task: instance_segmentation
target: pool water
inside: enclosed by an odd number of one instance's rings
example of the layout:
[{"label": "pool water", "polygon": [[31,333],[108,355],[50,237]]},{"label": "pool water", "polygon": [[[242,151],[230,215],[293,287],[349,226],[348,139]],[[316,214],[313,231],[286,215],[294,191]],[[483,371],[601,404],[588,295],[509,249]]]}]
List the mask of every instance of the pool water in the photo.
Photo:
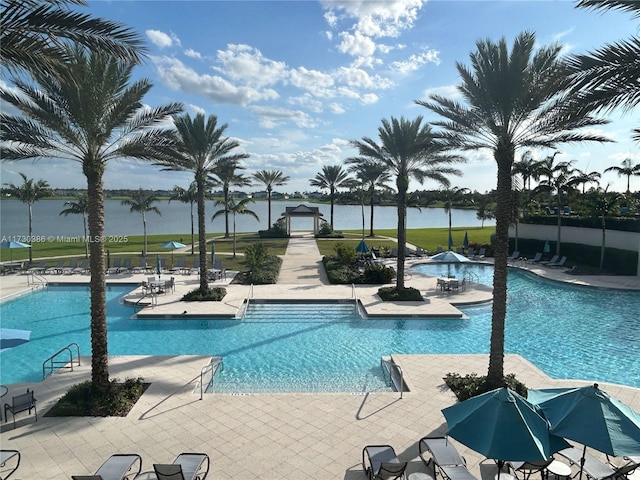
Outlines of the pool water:
[{"label": "pool water", "polygon": [[[214,391],[233,393],[264,392],[363,392],[389,389],[382,376],[379,357],[393,353],[488,353],[491,319],[491,305],[464,308],[467,319],[361,319],[352,304],[288,304],[252,303],[243,320],[139,320],[131,319],[132,310],[117,301],[135,286],[109,286],[107,293],[109,355],[174,355],[179,354],[216,355],[224,357],[224,369],[216,375]],[[522,355],[552,377],[589,379],[640,387],[640,357],[637,353],[637,337],[640,330],[640,292],[609,291],[560,285],[519,271],[509,273],[509,295],[505,351]],[[0,352],[1,383],[11,383],[41,380],[43,360],[71,342],[79,343],[83,356],[90,353],[89,287],[55,286],[2,304],[2,327],[31,330],[31,341]]]}]

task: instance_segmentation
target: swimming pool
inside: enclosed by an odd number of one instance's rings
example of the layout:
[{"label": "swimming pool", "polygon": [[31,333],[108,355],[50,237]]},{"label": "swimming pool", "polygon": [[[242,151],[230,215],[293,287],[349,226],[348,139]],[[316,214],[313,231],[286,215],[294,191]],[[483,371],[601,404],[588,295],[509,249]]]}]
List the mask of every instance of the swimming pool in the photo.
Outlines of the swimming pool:
[{"label": "swimming pool", "polygon": [[[361,319],[351,304],[293,305],[264,303],[251,305],[244,320],[132,320],[132,309],[117,303],[134,286],[108,286],[109,355],[170,355],[181,354],[218,355],[224,357],[224,369],[216,376],[215,391],[235,393],[252,392],[327,392],[340,391],[357,392],[387,390],[380,367],[380,357],[394,353],[488,353],[492,307],[487,305],[463,309],[470,319]],[[640,387],[640,356],[636,354],[638,332],[640,328],[640,292],[609,291],[565,286],[543,280],[519,271],[509,273],[509,297],[505,351],[522,355],[551,376],[558,378],[581,378]],[[78,343],[84,356],[90,352],[89,304],[88,287],[56,286],[1,304],[3,327],[31,330],[31,341],[0,353],[1,383],[40,381],[42,360],[70,342]]]}]

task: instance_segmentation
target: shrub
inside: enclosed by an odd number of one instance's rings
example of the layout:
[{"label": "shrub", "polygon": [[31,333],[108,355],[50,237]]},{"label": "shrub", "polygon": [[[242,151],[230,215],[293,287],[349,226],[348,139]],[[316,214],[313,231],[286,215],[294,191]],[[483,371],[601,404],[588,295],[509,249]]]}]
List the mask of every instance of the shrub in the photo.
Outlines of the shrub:
[{"label": "shrub", "polygon": [[126,416],[133,406],[151,384],[144,383],[142,378],[136,379],[128,379],[123,383],[118,383],[117,378],[111,381],[107,392],[95,392],[90,381],[72,386],[64,396],[44,415],[49,417],[72,416]]},{"label": "shrub", "polygon": [[277,255],[267,255],[260,265],[249,271],[245,275],[243,283],[260,285],[265,284],[275,284],[277,281],[282,261]]},{"label": "shrub", "polygon": [[334,247],[336,254],[335,258],[339,262],[346,265],[351,265],[356,263],[358,259],[357,254],[355,248],[348,246],[341,242],[338,242]]},{"label": "shrub", "polygon": [[287,238],[290,236],[287,234],[286,225],[282,222],[275,222],[272,227],[267,230],[259,230],[258,233],[260,238]]},{"label": "shrub", "polygon": [[[479,376],[474,373],[463,376],[456,373],[447,373],[444,380],[447,385],[453,392],[459,401],[463,401],[490,391],[490,387],[486,385],[486,376]],[[515,374],[507,374],[504,379],[504,386],[514,391],[523,397],[527,398],[527,387],[521,382],[516,379]]]},{"label": "shrub", "polygon": [[419,290],[411,287],[407,287],[400,289],[394,286],[395,287],[383,287],[378,290],[378,294],[383,301],[422,301],[424,300]]},{"label": "shrub", "polygon": [[330,257],[324,256],[323,262],[328,279],[331,284],[343,284],[362,283],[361,274],[356,265],[352,264],[345,264],[337,259],[336,257]]},{"label": "shrub", "polygon": [[200,291],[200,289],[193,290],[189,292],[182,297],[182,301],[221,301],[225,297],[227,292],[225,288],[221,287],[213,287],[215,288],[210,288],[204,293]]},{"label": "shrub", "polygon": [[260,268],[269,258],[269,254],[268,249],[264,243],[259,241],[247,246],[244,253],[244,263],[248,266],[249,270],[256,270]]},{"label": "shrub", "polygon": [[363,276],[363,283],[370,284],[383,284],[390,283],[396,276],[396,272],[394,268],[382,265],[371,265],[366,267]]},{"label": "shrub", "polygon": [[318,232],[315,236],[317,238],[345,238],[341,231],[334,231],[332,225],[325,221],[321,226]]}]

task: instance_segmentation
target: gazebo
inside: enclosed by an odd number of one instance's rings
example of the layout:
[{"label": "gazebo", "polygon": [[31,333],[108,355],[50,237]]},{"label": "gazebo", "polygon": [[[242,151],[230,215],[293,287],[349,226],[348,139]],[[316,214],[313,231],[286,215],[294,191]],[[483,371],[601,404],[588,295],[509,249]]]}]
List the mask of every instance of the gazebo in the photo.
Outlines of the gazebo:
[{"label": "gazebo", "polygon": [[291,233],[291,218],[309,217],[313,217],[313,230],[314,234],[317,234],[319,230],[320,222],[324,221],[318,207],[311,207],[301,204],[295,207],[286,207],[286,210],[280,215],[286,222],[286,231],[289,236]]}]

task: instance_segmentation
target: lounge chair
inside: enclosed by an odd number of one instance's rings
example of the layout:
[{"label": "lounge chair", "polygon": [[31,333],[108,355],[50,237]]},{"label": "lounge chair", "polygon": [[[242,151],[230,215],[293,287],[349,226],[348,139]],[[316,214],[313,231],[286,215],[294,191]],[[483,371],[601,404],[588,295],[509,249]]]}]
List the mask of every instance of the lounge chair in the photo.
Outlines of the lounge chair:
[{"label": "lounge chair", "polygon": [[73,269],[73,273],[79,273],[77,274],[87,273],[89,270],[89,259],[83,259],[79,266]]},{"label": "lounge chair", "polygon": [[147,272],[149,267],[148,268],[146,257],[142,257],[141,259],[140,257],[139,263],[138,265],[132,268],[132,272],[135,273],[140,273]]},{"label": "lounge chair", "polygon": [[[0,450],[0,478],[5,480],[9,478],[18,468],[20,464],[21,455],[18,450]],[[14,459],[18,462],[12,467],[8,466],[7,463],[13,463]]]},{"label": "lounge chair", "polygon": [[72,258],[70,261],[69,266],[65,267],[62,268],[62,273],[68,275],[73,273],[75,268],[77,268],[77,264],[78,260],[77,258]]},{"label": "lounge chair", "polygon": [[13,425],[15,429],[15,414],[27,411],[30,416],[32,410],[34,411],[36,423],[37,421],[37,412],[36,403],[37,401],[34,397],[34,391],[27,389],[26,393],[12,397],[12,402],[4,404],[4,409],[5,421],[8,421],[8,412],[11,412],[13,420]]},{"label": "lounge chair", "polygon": [[520,257],[520,252],[516,250],[512,252],[511,256],[507,257],[507,261],[515,261],[519,259]]},{"label": "lounge chair", "polygon": [[480,248],[478,252],[478,253],[473,256],[473,259],[481,259],[485,257],[486,249],[484,248]]},{"label": "lounge chair", "polygon": [[420,257],[427,256],[428,256],[429,252],[421,247],[417,245],[416,250],[416,256]]},{"label": "lounge chair", "polygon": [[372,445],[364,447],[362,454],[362,464],[365,474],[369,480],[387,480],[403,478],[407,466],[407,462],[403,462],[399,460],[392,446],[388,445]]},{"label": "lounge chair", "polygon": [[117,273],[122,273],[127,272],[132,269],[131,264],[132,261],[131,258],[128,257],[124,259],[120,267],[119,268]]},{"label": "lounge chair", "polygon": [[209,455],[202,453],[181,453],[172,464],[153,464],[157,480],[204,480],[208,474],[210,463]]},{"label": "lounge chair", "polygon": [[65,261],[64,259],[58,261],[55,266],[47,268],[44,272],[46,274],[61,274],[64,266]]},{"label": "lounge chair", "polygon": [[177,259],[176,265],[171,268],[170,271],[171,273],[182,272],[186,269],[185,262],[185,257],[181,257]]},{"label": "lounge chair", "polygon": [[136,454],[113,454],[101,465],[94,475],[86,475],[72,476],[72,480],[119,480],[132,479],[138,475],[142,468],[142,460],[140,455]]},{"label": "lounge chair", "polygon": [[118,272],[121,267],[121,265],[122,259],[118,257],[114,259],[113,264],[110,268],[108,268],[106,273],[108,274],[113,273],[118,273]]},{"label": "lounge chair", "polygon": [[475,254],[475,250],[474,247],[469,247],[467,251],[467,257],[469,258],[473,258]]},{"label": "lounge chair", "polygon": [[464,251],[463,247],[459,247],[456,249],[456,253],[461,254],[459,255],[464,255]]},{"label": "lounge chair", "polygon": [[[467,469],[465,460],[460,455],[455,446],[449,441],[447,437],[423,437],[419,442],[419,454],[424,463],[427,468],[432,468],[434,473],[433,477],[435,478],[436,468],[437,468],[442,477],[451,480],[478,480]],[[430,457],[425,459],[425,452],[429,453]]]},{"label": "lounge chair", "polygon": [[442,253],[443,251],[443,247],[439,246],[437,246],[436,250],[436,254],[438,253]]},{"label": "lounge chair", "polygon": [[640,466],[640,463],[631,461],[619,467],[615,467],[609,464],[604,463],[588,452],[574,447],[569,447],[556,453],[568,460],[570,464],[579,467],[584,459],[584,463],[582,469],[584,475],[593,480],[613,480],[624,479],[630,473]]},{"label": "lounge chair", "polygon": [[537,252],[532,259],[525,260],[525,263],[531,264],[540,262],[543,254],[541,252]]},{"label": "lounge chair", "polygon": [[554,263],[558,261],[559,257],[559,255],[554,255],[551,259],[546,261],[542,260],[539,263],[543,265],[546,265],[550,263]]},{"label": "lounge chair", "polygon": [[546,264],[546,266],[557,268],[563,267],[565,262],[566,262],[567,258],[566,256],[562,256],[560,260],[556,262],[551,262]]},{"label": "lounge chair", "polygon": [[46,260],[41,260],[38,264],[34,266],[27,269],[27,273],[30,274],[35,274],[44,273],[46,269]]}]

